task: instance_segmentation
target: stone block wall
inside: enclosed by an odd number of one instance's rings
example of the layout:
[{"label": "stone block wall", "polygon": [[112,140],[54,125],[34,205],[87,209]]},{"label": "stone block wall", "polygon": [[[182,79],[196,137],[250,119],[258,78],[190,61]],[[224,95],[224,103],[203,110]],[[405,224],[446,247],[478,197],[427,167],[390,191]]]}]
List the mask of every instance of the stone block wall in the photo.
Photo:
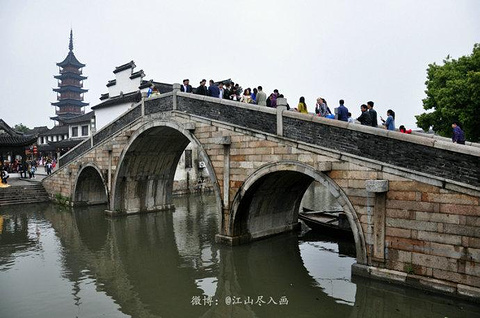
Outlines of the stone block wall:
[{"label": "stone block wall", "polygon": [[[112,161],[111,166],[111,171],[110,180],[113,180],[119,161],[121,153],[128,142],[132,132],[142,125],[142,121],[134,123],[136,124],[127,130],[119,131],[112,137],[108,141],[106,140],[101,144],[86,151],[83,155],[76,157],[73,161],[69,161],[66,165],[59,167],[55,173],[44,179],[42,183],[52,199],[58,194],[70,199],[72,199],[75,191],[75,185],[80,168],[88,164],[93,164],[102,172],[102,176],[107,184],[109,179],[108,170],[110,163],[110,156]],[[111,185],[106,184],[109,194],[111,190]]]},{"label": "stone block wall", "polygon": [[[367,263],[378,267],[458,284],[480,287],[480,208],[478,196],[465,194],[443,188],[435,182],[426,183],[385,172],[380,165],[365,163],[360,160],[345,161],[346,157],[307,147],[301,147],[297,144],[287,142],[262,134],[200,120],[196,125],[195,135],[203,145],[211,160],[216,172],[218,184],[223,185],[223,169],[225,157],[225,146],[215,143],[218,139],[228,135],[232,139],[229,146],[230,164],[229,187],[229,197],[231,201],[246,178],[267,163],[288,160],[299,161],[321,170],[325,163],[331,163],[331,171],[325,173],[335,181],[348,198],[355,210],[362,227],[365,238],[368,259]],[[367,192],[365,184],[366,180],[387,180],[389,186],[386,195],[384,222],[383,259],[372,257],[375,243],[374,226],[375,193]]]},{"label": "stone block wall", "polygon": [[[328,174],[344,191],[355,208],[363,229],[367,246],[368,264],[387,269],[449,282],[455,290],[462,284],[480,288],[480,212],[479,197],[460,193],[435,186],[349,163],[338,162],[332,164],[332,171]],[[373,230],[375,221],[373,213],[375,206],[374,194],[365,190],[365,182],[370,179],[388,180],[389,189],[386,193],[385,226],[385,236],[384,240],[385,260],[372,258],[375,239]]]},{"label": "stone block wall", "polygon": [[480,209],[478,197],[458,193],[408,180],[394,180],[390,185],[390,190],[387,194],[387,229],[386,244],[388,251],[388,257],[387,266],[392,269],[472,286],[480,287]]},{"label": "stone block wall", "polygon": [[205,117],[209,119],[221,121],[227,123],[238,125],[246,128],[258,130],[265,132],[274,134],[276,131],[276,119],[275,110],[263,108],[264,111],[260,112],[260,107],[227,100],[219,100],[218,98],[206,97],[200,97],[197,95],[192,95],[187,98],[182,96],[178,96],[178,110],[186,112],[190,114]]}]

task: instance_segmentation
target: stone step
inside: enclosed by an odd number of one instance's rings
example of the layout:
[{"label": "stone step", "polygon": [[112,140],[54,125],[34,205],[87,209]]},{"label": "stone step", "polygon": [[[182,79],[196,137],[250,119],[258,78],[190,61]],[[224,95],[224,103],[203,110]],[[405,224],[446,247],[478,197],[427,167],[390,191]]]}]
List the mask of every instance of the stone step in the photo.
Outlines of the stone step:
[{"label": "stone step", "polygon": [[15,198],[31,197],[40,196],[49,196],[44,192],[39,191],[37,192],[19,193],[14,193],[10,194],[0,195],[0,200],[4,199]]},{"label": "stone step", "polygon": [[0,191],[0,206],[31,203],[48,202],[50,199],[48,194],[45,190],[42,184],[33,184],[31,185],[19,186],[15,186],[7,188],[2,188]]},{"label": "stone step", "polygon": [[32,199],[17,201],[18,200],[12,201],[0,201],[0,206],[16,205],[34,203],[50,202],[49,198],[45,198],[43,199]]}]

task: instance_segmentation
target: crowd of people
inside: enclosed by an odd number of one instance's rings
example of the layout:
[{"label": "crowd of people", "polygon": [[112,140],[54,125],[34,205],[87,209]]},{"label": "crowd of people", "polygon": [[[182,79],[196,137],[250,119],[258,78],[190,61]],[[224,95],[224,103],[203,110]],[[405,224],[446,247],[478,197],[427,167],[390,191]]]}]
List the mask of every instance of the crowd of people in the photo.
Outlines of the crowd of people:
[{"label": "crowd of people", "polygon": [[[10,173],[19,173],[21,178],[35,179],[35,174],[39,166],[44,166],[47,176],[51,174],[56,165],[56,160],[45,157],[41,157],[43,158],[28,160],[19,160],[17,159],[12,162],[4,161],[6,162],[0,162],[0,170],[2,173],[2,183],[3,183],[7,183],[6,179],[8,179]],[[6,177],[4,182],[3,175],[7,176]]]},{"label": "crowd of people", "polygon": [[[184,79],[180,89],[183,92],[191,93],[201,95],[224,99],[228,99],[261,106],[276,107],[278,98],[284,98],[283,94],[279,93],[278,89],[274,89],[268,98],[261,85],[252,89],[249,87],[244,89],[238,84],[230,80],[218,82],[210,80],[208,87],[206,79],[201,80],[198,87],[194,88],[190,85],[189,79]],[[315,114],[322,117],[355,123],[355,121],[345,105],[344,100],[340,100],[337,110],[337,116],[332,112],[324,98],[318,97],[315,107]],[[363,125],[378,127],[377,114],[374,108],[374,101],[370,101],[366,104],[361,105],[361,115],[356,119]],[[395,112],[389,108],[385,121],[381,116],[382,125],[389,130],[395,130]],[[287,109],[303,113],[308,114],[308,109],[304,98],[302,95],[296,108],[291,108],[287,103]]]},{"label": "crowd of people", "polygon": [[241,102],[249,104],[254,104],[262,106],[276,107],[276,102],[278,98],[283,98],[284,96],[276,89],[267,97],[266,93],[263,90],[262,86],[254,87],[253,89],[249,87],[244,89],[239,84],[229,80],[217,82],[210,80],[207,88],[206,79],[201,80],[198,87],[194,88],[190,85],[189,79],[184,79],[180,89],[183,92],[191,93],[200,95],[209,96],[222,99],[227,99]]},{"label": "crowd of people", "polygon": [[[242,102],[245,103],[277,108],[277,98],[282,98],[285,96],[279,93],[278,89],[274,89],[272,93],[268,95],[264,92],[262,86],[251,89],[250,87],[243,89],[239,84],[229,80],[217,82],[210,80],[208,87],[206,79],[201,80],[198,87],[194,88],[190,85],[189,79],[184,79],[180,89],[183,92]],[[315,114],[320,117],[335,119],[351,123],[359,123],[366,126],[379,127],[377,111],[374,108],[374,102],[370,101],[360,106],[360,116],[354,119],[346,106],[343,99],[339,100],[339,106],[335,108],[336,112],[332,112],[324,98],[320,97],[316,99],[315,110]],[[387,130],[396,131],[395,118],[395,113],[392,109],[388,109],[386,113],[386,119],[380,116],[381,126]],[[465,144],[465,137],[458,123],[452,125],[454,135],[452,139],[454,143]],[[308,109],[303,95],[299,100],[298,104],[296,108],[291,108],[287,103],[287,110],[298,111],[298,112],[308,114]],[[402,124],[397,131],[408,134],[412,133],[412,129],[407,129]],[[160,94],[157,89],[149,90],[148,96]]]}]

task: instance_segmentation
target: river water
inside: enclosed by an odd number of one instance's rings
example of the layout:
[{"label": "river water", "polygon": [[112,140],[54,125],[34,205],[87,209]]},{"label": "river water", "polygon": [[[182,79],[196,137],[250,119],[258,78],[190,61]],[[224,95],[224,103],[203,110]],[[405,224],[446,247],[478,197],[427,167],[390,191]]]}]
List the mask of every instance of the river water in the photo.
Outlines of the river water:
[{"label": "river water", "polygon": [[314,235],[310,232],[286,234],[242,246],[230,247],[216,244],[214,239],[220,224],[220,216],[216,213],[214,196],[210,194],[175,197],[176,211],[110,218],[103,215],[103,206],[71,209],[51,204],[39,204],[5,207],[0,207],[0,317],[256,317],[480,317],[480,309],[475,305],[389,284],[351,277],[351,266],[354,262],[354,247],[351,242]]}]

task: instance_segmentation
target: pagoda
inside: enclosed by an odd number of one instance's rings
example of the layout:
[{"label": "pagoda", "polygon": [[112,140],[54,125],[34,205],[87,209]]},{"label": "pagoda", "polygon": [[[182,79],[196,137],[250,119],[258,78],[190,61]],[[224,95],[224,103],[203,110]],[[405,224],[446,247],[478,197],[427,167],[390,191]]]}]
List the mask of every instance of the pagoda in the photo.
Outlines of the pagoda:
[{"label": "pagoda", "polygon": [[89,90],[83,88],[83,81],[88,78],[82,75],[82,69],[86,65],[78,61],[73,52],[73,31],[71,30],[70,35],[69,52],[66,58],[61,62],[56,64],[59,68],[59,75],[54,76],[58,81],[58,88],[54,88],[53,91],[57,92],[57,101],[50,104],[56,108],[56,116],[50,118],[59,122],[59,125],[63,125],[65,120],[84,114],[82,108],[90,104],[83,102],[84,99],[83,94]]}]

